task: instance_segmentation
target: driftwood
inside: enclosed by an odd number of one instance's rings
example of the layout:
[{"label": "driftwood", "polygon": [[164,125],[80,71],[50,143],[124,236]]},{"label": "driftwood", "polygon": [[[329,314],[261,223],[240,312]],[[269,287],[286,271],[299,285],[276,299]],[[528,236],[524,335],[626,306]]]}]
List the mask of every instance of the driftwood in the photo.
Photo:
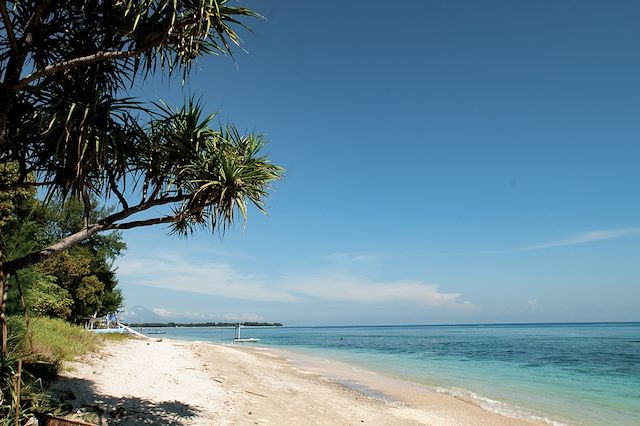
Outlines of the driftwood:
[{"label": "driftwood", "polygon": [[66,418],[49,415],[43,415],[40,419],[42,425],[47,426],[97,426],[97,425],[80,420],[70,419],[66,419]]}]

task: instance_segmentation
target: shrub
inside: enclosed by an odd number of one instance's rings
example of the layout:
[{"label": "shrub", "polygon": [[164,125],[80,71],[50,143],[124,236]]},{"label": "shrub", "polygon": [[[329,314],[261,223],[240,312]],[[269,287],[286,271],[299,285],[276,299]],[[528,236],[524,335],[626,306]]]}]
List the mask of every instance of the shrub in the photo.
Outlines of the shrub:
[{"label": "shrub", "polygon": [[37,412],[54,412],[58,409],[50,399],[42,383],[42,378],[52,378],[59,370],[62,361],[68,361],[98,348],[101,341],[99,336],[72,325],[62,320],[43,317],[33,318],[30,322],[29,333],[27,333],[26,326],[23,318],[11,315],[8,319],[8,352],[4,355],[0,354],[0,425],[7,425],[15,423],[15,410],[18,399],[16,388],[18,378],[17,371],[18,360],[22,360],[21,389],[19,400],[21,422]]}]

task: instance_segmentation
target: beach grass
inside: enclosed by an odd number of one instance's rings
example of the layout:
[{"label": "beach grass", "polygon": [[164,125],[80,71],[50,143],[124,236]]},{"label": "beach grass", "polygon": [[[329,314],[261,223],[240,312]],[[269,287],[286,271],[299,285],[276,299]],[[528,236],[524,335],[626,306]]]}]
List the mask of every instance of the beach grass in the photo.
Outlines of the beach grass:
[{"label": "beach grass", "polygon": [[100,346],[102,339],[98,336],[62,320],[43,317],[31,318],[28,332],[24,320],[20,317],[9,317],[9,326],[12,332],[22,336],[21,350],[29,361],[43,363],[58,364],[63,361],[70,361],[86,353],[97,350]]},{"label": "beach grass", "polygon": [[[64,361],[71,361],[85,354],[98,350],[102,345],[102,338],[79,327],[70,324],[62,320],[43,317],[30,318],[28,327],[24,318],[19,316],[9,316],[8,321],[8,331],[7,336],[9,352],[0,358],[0,379],[2,394],[0,401],[0,417],[6,420],[0,424],[13,424],[16,411],[15,401],[20,400],[20,422],[26,421],[33,413],[60,413],[59,404],[52,400],[43,384],[42,379],[54,379],[61,370]],[[20,386],[17,386],[19,376]]]},{"label": "beach grass", "polygon": [[96,349],[100,346],[100,338],[96,335],[76,326],[71,325],[60,319],[42,318],[36,318],[33,322],[32,328],[34,339],[34,350],[43,358],[56,362],[72,360],[79,356]]}]

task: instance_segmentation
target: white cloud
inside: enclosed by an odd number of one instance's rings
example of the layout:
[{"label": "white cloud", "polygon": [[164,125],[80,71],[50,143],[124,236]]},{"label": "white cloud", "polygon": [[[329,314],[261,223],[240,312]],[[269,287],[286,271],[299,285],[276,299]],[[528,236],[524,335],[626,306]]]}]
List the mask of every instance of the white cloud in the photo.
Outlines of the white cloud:
[{"label": "white cloud", "polygon": [[374,303],[397,302],[422,305],[432,307],[457,308],[469,309],[474,307],[471,303],[460,301],[460,293],[445,293],[440,291],[437,285],[416,281],[400,281],[382,282],[362,279],[346,275],[333,275],[329,274],[291,280],[286,287],[296,293],[322,300],[363,303]]},{"label": "white cloud", "polygon": [[604,230],[591,231],[578,234],[565,239],[519,248],[517,251],[525,251],[536,250],[559,247],[582,244],[590,243],[599,241],[615,239],[633,236],[640,236],[640,228],[626,228],[628,229]]},{"label": "white cloud", "polygon": [[119,263],[118,274],[127,278],[130,283],[152,287],[214,295],[238,299],[268,301],[294,301],[295,297],[284,292],[272,289],[269,282],[256,275],[243,274],[233,268],[230,264],[218,262],[201,262],[189,261],[177,255],[160,255],[153,258],[140,258],[133,260],[125,259]]},{"label": "white cloud", "polygon": [[171,317],[175,315],[171,312],[163,308],[155,308],[151,310],[157,315],[163,317]]},{"label": "white cloud", "polygon": [[[173,312],[163,308],[155,308],[150,310],[165,322],[173,321],[184,322],[267,322],[264,317],[255,313],[238,313],[228,312],[230,313],[217,314],[197,312]],[[125,308],[120,312],[120,316],[125,319],[131,321],[144,321],[144,317],[138,311],[147,309],[141,306],[132,308]]]},{"label": "white cloud", "polygon": [[175,319],[184,320],[190,320],[218,322],[237,322],[235,321],[243,322],[247,321],[252,322],[266,322],[265,318],[255,313],[231,313],[217,314],[194,312],[186,312],[173,315]]},{"label": "white cloud", "polygon": [[[437,285],[418,281],[382,281],[362,278],[352,274],[340,274],[324,271],[311,271],[293,276],[286,276],[280,279],[269,279],[263,276],[241,273],[230,264],[210,261],[206,262],[189,261],[178,255],[169,256],[162,255],[154,258],[141,258],[134,260],[125,260],[120,263],[118,273],[130,283],[139,285],[220,296],[239,299],[272,302],[300,302],[327,301],[370,304],[403,303],[408,305],[455,310],[472,310],[477,308],[469,302],[462,300],[461,294],[441,291]],[[251,320],[255,319],[234,315],[234,319]]]}]

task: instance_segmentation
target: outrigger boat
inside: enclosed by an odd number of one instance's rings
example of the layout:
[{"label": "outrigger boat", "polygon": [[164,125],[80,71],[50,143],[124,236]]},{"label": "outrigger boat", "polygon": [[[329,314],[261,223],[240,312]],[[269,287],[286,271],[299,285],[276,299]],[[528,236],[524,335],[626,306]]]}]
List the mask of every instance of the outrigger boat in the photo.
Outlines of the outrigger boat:
[{"label": "outrigger boat", "polygon": [[255,338],[241,338],[240,335],[240,328],[242,327],[240,323],[239,322],[235,328],[235,335],[234,342],[241,342],[239,343],[246,342],[256,342],[260,340],[261,339]]},{"label": "outrigger boat", "polygon": [[139,337],[150,338],[134,330],[125,324],[121,323],[116,312],[112,312],[103,317],[97,317],[97,313],[92,317],[88,317],[84,319],[84,328],[92,332],[99,334],[132,334]]}]

